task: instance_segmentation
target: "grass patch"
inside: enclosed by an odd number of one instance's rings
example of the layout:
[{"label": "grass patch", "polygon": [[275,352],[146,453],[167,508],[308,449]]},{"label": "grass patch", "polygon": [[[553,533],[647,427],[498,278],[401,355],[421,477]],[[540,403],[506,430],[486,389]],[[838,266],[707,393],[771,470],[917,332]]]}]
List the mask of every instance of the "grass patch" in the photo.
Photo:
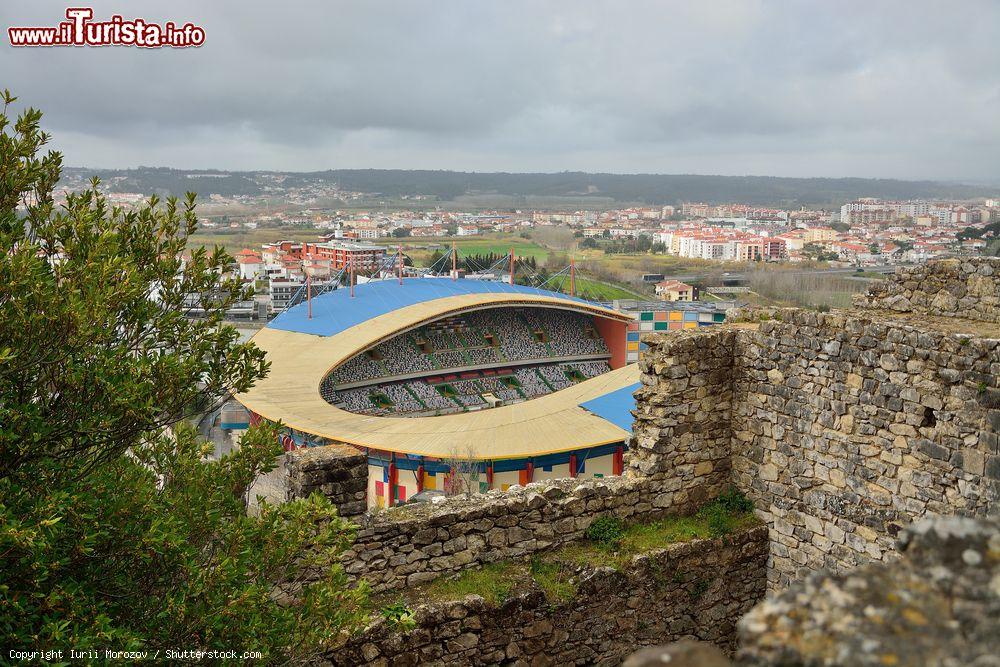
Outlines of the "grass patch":
[{"label": "grass patch", "polygon": [[[593,300],[608,301],[619,299],[635,299],[648,300],[650,296],[641,294],[619,286],[587,278],[577,276],[573,282],[576,296]],[[569,276],[560,276],[547,282],[544,289],[568,294],[570,292],[571,280]]]},{"label": "grass patch", "polygon": [[[757,525],[759,521],[753,513],[753,503],[735,489],[729,489],[690,516],[668,517],[658,521],[625,526],[619,518],[605,516],[594,520],[585,532],[585,540],[545,553],[535,555],[530,561],[505,561],[443,577],[405,592],[411,602],[456,600],[470,594],[481,595],[489,604],[498,605],[509,599],[514,591],[534,585],[543,590],[550,602],[559,603],[572,599],[576,593],[576,578],[581,568],[607,567],[624,568],[637,555],[691,540],[716,538]],[[664,582],[690,583],[685,573],[661,573]],[[710,582],[694,585],[692,596],[701,596]]]},{"label": "grass patch", "polygon": [[554,602],[565,602],[573,598],[576,593],[576,587],[574,579],[575,572],[564,563],[556,561],[549,561],[537,556],[531,560],[530,575],[546,595],[548,600]]},{"label": "grass patch", "polygon": [[465,570],[456,577],[442,577],[419,589],[423,598],[435,601],[456,600],[471,594],[481,595],[487,602],[497,606],[508,599],[516,584],[525,579],[527,568],[524,563],[511,561],[483,565],[480,569]]}]

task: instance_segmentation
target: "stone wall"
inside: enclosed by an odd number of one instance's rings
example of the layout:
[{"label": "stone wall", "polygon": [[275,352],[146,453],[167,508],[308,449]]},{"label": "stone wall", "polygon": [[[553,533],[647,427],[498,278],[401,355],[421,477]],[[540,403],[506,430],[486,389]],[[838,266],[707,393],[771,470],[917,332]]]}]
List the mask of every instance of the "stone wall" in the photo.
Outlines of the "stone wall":
[{"label": "stone wall", "polygon": [[935,518],[923,520],[900,533],[899,549],[903,557],[891,565],[871,564],[843,574],[821,572],[810,576],[774,598],[759,605],[741,621],[738,665],[778,665],[939,666],[996,665],[1000,660],[1000,522],[957,518]]},{"label": "stone wall", "polygon": [[[1000,340],[933,331],[904,321],[843,313],[822,313],[789,309],[749,314],[754,322],[646,336],[647,351],[624,478],[547,481],[439,504],[413,505],[358,516],[359,536],[344,558],[345,570],[353,577],[366,579],[379,591],[416,585],[445,574],[505,559],[520,558],[580,539],[591,522],[604,514],[635,521],[688,512],[732,483],[748,494],[771,529],[770,583],[777,589],[819,567],[848,568],[863,562],[893,557],[898,527],[927,514],[985,514],[998,505],[1000,479]],[[290,465],[301,482],[297,491],[340,489],[317,464]],[[323,448],[301,456],[318,456]]]},{"label": "stone wall", "polygon": [[712,327],[664,334],[648,334],[642,337],[648,347],[641,362],[642,386],[636,393],[636,410],[628,462],[630,476],[659,477],[675,488],[675,504],[692,503],[699,504],[716,495],[731,481],[730,469],[731,411],[733,395],[734,349],[736,331],[730,328]]},{"label": "stone wall", "polygon": [[356,517],[367,510],[366,495],[368,470],[366,455],[349,445],[335,445],[295,450],[282,456],[276,469],[265,478],[257,482],[251,492],[251,498],[256,493],[260,493],[270,502],[283,502],[290,499],[307,497],[314,492],[318,492],[330,499],[342,517]]},{"label": "stone wall", "polygon": [[785,665],[883,667],[956,667],[997,665],[1000,658],[1000,521],[934,516],[906,528],[900,533],[898,550],[903,556],[892,564],[869,564],[844,573],[818,572],[752,609],[738,624],[740,648],[733,662],[711,645],[688,640],[638,651],[625,661],[625,667],[756,667]]},{"label": "stone wall", "polygon": [[426,605],[415,610],[417,628],[401,634],[395,632],[382,620],[327,657],[334,665],[413,665],[429,663],[455,665],[530,664],[537,665],[590,664],[615,665],[638,647],[690,636],[734,650],[736,620],[762,598],[766,584],[764,569],[767,556],[767,531],[761,526],[720,539],[683,543],[636,557],[631,564],[619,571],[603,568],[581,571],[576,596],[565,602],[550,602],[539,589],[523,591],[499,606],[491,606],[478,596],[469,596],[461,601]]},{"label": "stone wall", "polygon": [[365,578],[378,591],[418,585],[442,575],[501,560],[521,558],[580,539],[591,522],[599,516],[608,515],[626,519],[643,520],[663,516],[671,506],[671,494],[660,492],[650,480],[609,478],[605,480],[560,480],[539,482],[501,492],[496,490],[469,498],[452,498],[441,504],[408,505],[382,512],[370,513],[356,519],[359,529],[355,543],[343,556],[345,571],[352,576]]},{"label": "stone wall", "polygon": [[732,441],[734,480],[756,503],[763,519],[771,526],[772,556],[769,571],[772,584],[780,588],[822,566],[840,569],[892,557],[898,528],[927,514],[984,515],[997,508],[1000,484],[1000,340],[937,332],[892,320],[876,320],[856,314],[786,310],[775,312],[755,330],[743,329],[737,339]]},{"label": "stone wall", "polygon": [[912,267],[902,267],[892,279],[875,283],[866,294],[855,295],[854,306],[859,307],[972,319],[989,322],[1000,322],[1000,291],[997,286],[1000,273],[1000,258],[979,257],[930,262]]}]

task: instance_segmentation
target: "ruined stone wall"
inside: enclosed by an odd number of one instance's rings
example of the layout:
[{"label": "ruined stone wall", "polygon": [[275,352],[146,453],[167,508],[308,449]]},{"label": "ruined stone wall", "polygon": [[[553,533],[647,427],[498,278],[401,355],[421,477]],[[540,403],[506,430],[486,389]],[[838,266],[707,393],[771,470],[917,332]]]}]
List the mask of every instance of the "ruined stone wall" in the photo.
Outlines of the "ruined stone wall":
[{"label": "ruined stone wall", "polygon": [[591,522],[599,516],[615,516],[625,520],[643,520],[663,516],[671,507],[671,494],[662,492],[650,479],[607,478],[603,480],[558,480],[541,482],[466,498],[452,498],[441,504],[410,505],[358,517],[359,531],[355,542],[343,557],[346,572],[353,577],[364,577],[378,591],[418,585],[442,575],[501,560],[521,558],[580,539]]},{"label": "ruined stone wall", "polygon": [[429,663],[455,665],[532,664],[537,665],[589,664],[616,665],[638,647],[690,636],[715,643],[731,651],[735,648],[735,622],[764,595],[767,536],[765,527],[758,527],[720,539],[677,544],[639,556],[619,572],[606,567],[581,571],[576,596],[565,602],[550,602],[540,590],[523,591],[499,606],[491,606],[476,595],[460,601],[426,605],[416,610],[417,627],[400,635],[381,620],[327,657],[333,665],[413,665]]},{"label": "ruined stone wall", "polygon": [[[929,513],[984,515],[997,506],[1000,474],[1000,340],[938,332],[901,321],[847,313],[820,313],[790,309],[753,315],[754,325],[730,325],[648,336],[633,436],[624,478],[547,481],[439,504],[413,505],[358,516],[359,534],[342,562],[351,577],[367,579],[377,591],[416,585],[446,574],[504,559],[521,558],[578,540],[593,520],[605,514],[636,522],[685,513],[734,483],[751,497],[771,529],[771,585],[779,588],[821,566],[842,568],[894,556],[894,537],[900,526]],[[326,469],[321,448],[301,454],[303,463],[289,465],[299,495],[317,487],[326,494],[346,488]]]},{"label": "ruined stone wall", "polygon": [[1000,645],[1000,522],[951,517],[928,518],[902,531],[898,545],[903,557],[892,564],[870,564],[845,573],[818,572],[756,607],[740,623],[740,649],[736,664],[748,666],[778,665],[939,666],[997,665]]},{"label": "ruined stone wall", "polygon": [[899,527],[928,514],[984,515],[996,509],[1000,482],[1000,340],[935,332],[892,320],[876,320],[853,313],[819,313],[789,309],[776,312],[756,330],[742,329],[737,339],[732,451],[735,481],[756,503],[762,517],[771,526],[772,554],[769,574],[772,585],[779,588],[823,566],[840,569],[893,557]]},{"label": "ruined stone wall", "polygon": [[675,490],[675,502],[699,504],[716,495],[731,482],[730,465],[731,417],[733,387],[735,330],[718,326],[660,334],[648,334],[642,338],[648,347],[641,362],[642,386],[636,393],[636,410],[629,456],[629,475],[661,478]]},{"label": "ruined stone wall", "polygon": [[997,665],[1000,645],[1000,521],[951,517],[932,517],[904,529],[899,536],[898,550],[903,556],[891,564],[879,563],[858,567],[846,573],[818,572],[753,608],[738,624],[740,650],[733,662],[712,645],[688,640],[638,651],[624,661],[624,667],[758,667],[785,665],[883,667],[890,665],[913,667],[956,667]]},{"label": "ruined stone wall", "polygon": [[1000,322],[1000,291],[997,286],[1000,273],[1000,258],[979,257],[930,262],[912,267],[902,267],[890,280],[877,282],[866,293],[855,296],[854,305],[860,308],[871,308],[978,320],[988,322]]},{"label": "ruined stone wall", "polygon": [[266,487],[269,491],[268,501],[273,502],[307,497],[317,491],[328,498],[337,508],[341,517],[355,517],[366,512],[367,466],[367,456],[352,446],[334,445],[296,450],[283,455],[276,470],[271,473]]}]

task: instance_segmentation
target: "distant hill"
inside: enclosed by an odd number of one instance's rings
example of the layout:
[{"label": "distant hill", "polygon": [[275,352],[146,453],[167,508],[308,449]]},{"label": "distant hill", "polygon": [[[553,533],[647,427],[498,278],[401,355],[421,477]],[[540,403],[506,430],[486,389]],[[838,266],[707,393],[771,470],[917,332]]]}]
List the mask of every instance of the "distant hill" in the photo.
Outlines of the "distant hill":
[{"label": "distant hill", "polygon": [[317,172],[227,172],[212,170],[179,170],[163,168],[142,168],[126,170],[111,170],[71,168],[66,170],[68,177],[79,178],[97,175],[115,191],[169,194],[179,194],[191,190],[203,195],[279,195],[284,188],[336,183],[344,190],[373,193],[390,198],[427,194],[445,202],[464,195],[497,195],[529,197],[578,197],[611,198],[618,202],[657,205],[694,201],[714,203],[736,202],[767,206],[834,206],[859,197],[870,196],[892,199],[967,199],[996,195],[996,189],[981,185],[884,179],[842,178],[795,178],[752,176],[670,175],[644,174],[592,174],[581,172],[545,173],[472,173],[447,171],[354,169]]}]

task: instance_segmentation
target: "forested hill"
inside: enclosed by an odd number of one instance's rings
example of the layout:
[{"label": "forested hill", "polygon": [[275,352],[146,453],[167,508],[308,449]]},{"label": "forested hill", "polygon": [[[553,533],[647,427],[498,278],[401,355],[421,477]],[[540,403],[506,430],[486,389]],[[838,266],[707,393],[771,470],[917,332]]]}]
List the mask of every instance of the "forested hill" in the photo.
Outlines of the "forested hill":
[{"label": "forested hill", "polygon": [[230,172],[211,170],[178,170],[162,168],[111,170],[73,168],[66,171],[69,177],[100,176],[114,191],[171,194],[195,191],[202,195],[279,195],[283,189],[335,183],[343,190],[377,194],[384,197],[424,195],[447,201],[466,195],[496,195],[531,197],[589,197],[610,198],[622,203],[675,204],[684,201],[700,201],[712,203],[737,202],[768,206],[834,206],[858,197],[871,196],[892,199],[934,198],[963,199],[996,195],[994,189],[963,184],[883,179],[844,178],[789,178],[779,177],[634,174],[592,174],[580,172],[546,173],[473,173],[448,171],[356,169],[301,173],[275,172]]}]

